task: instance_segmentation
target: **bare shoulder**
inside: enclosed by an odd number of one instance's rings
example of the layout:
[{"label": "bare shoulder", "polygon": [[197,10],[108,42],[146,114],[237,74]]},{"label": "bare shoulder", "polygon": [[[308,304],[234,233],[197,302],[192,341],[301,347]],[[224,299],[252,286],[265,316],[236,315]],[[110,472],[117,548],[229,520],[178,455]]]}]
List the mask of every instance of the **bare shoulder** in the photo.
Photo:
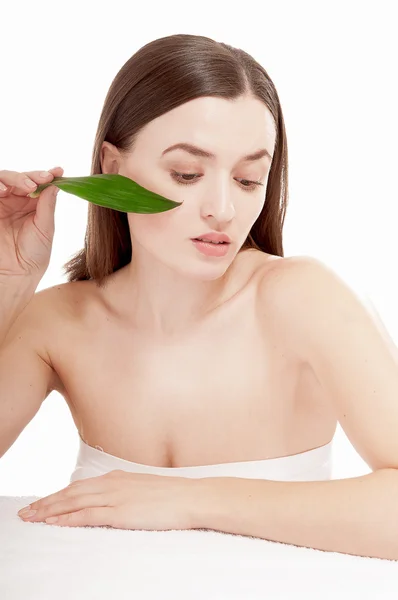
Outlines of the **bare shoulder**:
[{"label": "bare shoulder", "polygon": [[49,316],[51,324],[61,318],[62,321],[70,319],[77,319],[88,311],[98,297],[98,292],[94,281],[65,282],[43,289],[35,294],[36,309],[39,313],[42,311]]},{"label": "bare shoulder", "polygon": [[294,344],[298,350],[302,347],[306,330],[311,322],[311,316],[316,305],[319,292],[328,288],[329,294],[334,294],[337,303],[342,289],[348,290],[339,276],[327,265],[320,260],[310,256],[290,256],[265,264],[260,276],[258,285],[259,311],[261,319],[281,335],[285,335],[290,344]]},{"label": "bare shoulder", "polygon": [[265,318],[270,319],[288,333],[290,341],[295,344],[297,348],[303,349],[306,342],[310,337],[314,328],[319,328],[320,324],[327,322],[332,313],[346,315],[351,319],[353,314],[360,314],[354,309],[360,306],[364,306],[361,296],[333,269],[319,259],[309,256],[293,256],[285,258],[272,264],[263,272],[259,282],[259,298],[260,308]]},{"label": "bare shoulder", "polygon": [[67,282],[48,287],[36,292],[17,320],[20,330],[35,335],[37,351],[44,360],[51,365],[51,348],[54,340],[59,340],[70,328],[71,324],[76,323],[81,313],[87,311],[88,299],[93,295],[91,282]]},{"label": "bare shoulder", "polygon": [[262,300],[267,301],[267,307],[275,310],[286,317],[286,311],[298,310],[307,306],[306,302],[317,296],[318,291],[324,290],[325,285],[329,285],[328,291],[338,295],[344,288],[349,293],[354,293],[338,274],[332,268],[315,257],[307,256],[290,256],[266,265],[259,282],[259,290]]},{"label": "bare shoulder", "polygon": [[17,320],[17,326],[22,335],[29,336],[31,345],[42,359],[52,370],[51,389],[64,393],[64,388],[54,365],[54,357],[59,357],[63,351],[76,343],[76,335],[82,328],[76,325],[80,325],[84,316],[93,312],[90,308],[90,299],[95,297],[95,287],[91,281],[61,283],[41,290],[35,293],[31,300]]},{"label": "bare shoulder", "polygon": [[80,282],[74,282],[70,283],[61,283],[41,290],[35,293],[28,306],[31,318],[40,318],[40,320],[46,320],[50,329],[58,322],[58,317],[65,317],[65,311],[69,313],[73,306],[79,303],[81,295],[81,289]]},{"label": "bare shoulder", "polygon": [[36,291],[28,303],[18,316],[9,333],[14,336],[16,333],[24,335],[36,340],[38,347],[44,348],[46,337],[48,332],[53,330],[56,323],[60,298],[62,294],[60,291],[63,284]]}]

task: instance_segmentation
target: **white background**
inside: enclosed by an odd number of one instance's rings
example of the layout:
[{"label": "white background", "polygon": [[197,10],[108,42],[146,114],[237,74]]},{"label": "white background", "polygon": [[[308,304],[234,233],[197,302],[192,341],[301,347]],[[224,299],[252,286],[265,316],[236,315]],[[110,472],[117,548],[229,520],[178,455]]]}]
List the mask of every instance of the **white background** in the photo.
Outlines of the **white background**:
[{"label": "white background", "polygon": [[[247,1],[234,5],[230,2],[186,2],[147,3],[97,1],[93,2],[10,2],[0,10],[0,168],[20,171],[63,166],[66,176],[89,175],[94,137],[103,102],[111,81],[125,62],[143,45],[159,37],[179,33],[204,35],[245,50],[263,65],[276,85],[283,109],[289,145],[289,204],[284,232],[285,255],[313,255],[333,268],[362,296],[373,303],[396,344],[398,337],[398,293],[396,217],[397,190],[396,177],[398,124],[397,67],[398,44],[394,16],[395,2],[336,1],[332,2]],[[53,392],[7,453],[0,460],[0,495],[47,495],[65,487],[74,468],[79,438],[67,406],[61,395]],[[50,266],[37,290],[65,281],[60,267],[83,245],[88,203],[60,191],[56,211],[56,232]],[[371,472],[338,426],[333,453],[334,477],[356,476]],[[23,376],[15,363],[15,377]]]}]

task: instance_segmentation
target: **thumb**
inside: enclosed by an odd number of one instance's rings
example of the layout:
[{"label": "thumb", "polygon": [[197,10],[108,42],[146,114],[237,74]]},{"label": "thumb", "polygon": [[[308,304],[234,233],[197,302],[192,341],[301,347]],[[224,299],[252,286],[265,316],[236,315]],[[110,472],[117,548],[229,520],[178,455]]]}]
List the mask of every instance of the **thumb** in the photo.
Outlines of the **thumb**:
[{"label": "thumb", "polygon": [[52,239],[54,234],[55,226],[55,212],[57,195],[60,189],[55,186],[50,186],[40,193],[36,207],[36,213],[34,219],[35,224],[38,228],[47,238]]}]

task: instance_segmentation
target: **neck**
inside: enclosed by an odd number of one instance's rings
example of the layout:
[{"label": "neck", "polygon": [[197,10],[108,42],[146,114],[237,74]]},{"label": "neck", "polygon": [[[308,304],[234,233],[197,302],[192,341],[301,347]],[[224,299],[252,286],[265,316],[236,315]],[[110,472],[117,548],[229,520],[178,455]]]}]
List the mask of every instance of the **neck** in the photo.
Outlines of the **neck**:
[{"label": "neck", "polygon": [[[133,252],[132,261],[117,273],[118,303],[119,309],[129,322],[136,328],[149,334],[153,334],[162,336],[181,333],[199,324],[227,299],[232,265],[220,276],[209,280],[209,265],[204,265],[201,271],[206,272],[207,280],[200,272],[192,273],[175,270],[150,255],[138,256]],[[221,270],[215,266],[214,271],[215,276]]]}]

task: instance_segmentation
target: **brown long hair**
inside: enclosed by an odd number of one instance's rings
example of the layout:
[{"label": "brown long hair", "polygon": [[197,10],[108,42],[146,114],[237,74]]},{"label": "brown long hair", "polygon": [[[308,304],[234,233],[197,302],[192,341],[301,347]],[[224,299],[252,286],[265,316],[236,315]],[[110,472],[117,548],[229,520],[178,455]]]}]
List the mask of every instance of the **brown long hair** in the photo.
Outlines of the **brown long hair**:
[{"label": "brown long hair", "polygon": [[[235,99],[243,95],[250,95],[259,99],[267,106],[274,119],[276,134],[274,153],[267,184],[264,206],[240,250],[252,248],[283,257],[282,232],[287,205],[288,191],[288,159],[286,133],[283,116],[277,92],[265,69],[244,51],[207,37],[188,34],[176,34],[154,40],[140,48],[124,65],[113,80],[105,99],[96,134],[92,158],[91,174],[101,174],[101,150],[103,141],[107,141],[116,146],[122,153],[130,151],[141,128],[157,117],[195,98],[207,96]],[[132,250],[127,214],[89,203],[88,208],[88,218],[84,247],[63,266],[68,282],[92,279],[101,287],[106,276],[131,262]]]}]

